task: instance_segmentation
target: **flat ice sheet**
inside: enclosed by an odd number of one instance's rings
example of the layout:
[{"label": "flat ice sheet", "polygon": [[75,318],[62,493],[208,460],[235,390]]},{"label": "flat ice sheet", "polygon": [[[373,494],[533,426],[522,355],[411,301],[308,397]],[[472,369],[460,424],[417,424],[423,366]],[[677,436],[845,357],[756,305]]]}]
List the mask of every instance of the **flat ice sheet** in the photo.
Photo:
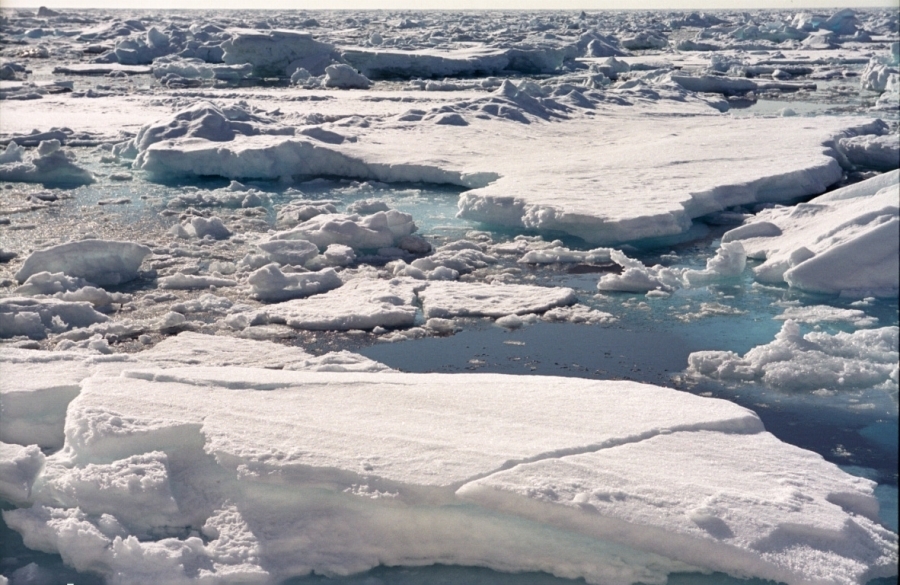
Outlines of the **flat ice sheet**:
[{"label": "flat ice sheet", "polygon": [[135,434],[173,426],[201,425],[207,451],[221,459],[262,467],[318,467],[424,486],[450,486],[521,461],[635,440],[669,429],[714,429],[729,432],[758,432],[762,427],[753,412],[725,401],[710,400],[647,385],[547,378],[540,379],[493,375],[453,375],[383,374],[375,378],[361,374],[306,374],[255,369],[197,367],[127,373],[124,378],[95,378],[85,381],[83,393],[70,408],[70,444],[85,461],[97,456],[94,445],[114,447],[120,431],[105,432],[99,410],[133,421]]}]

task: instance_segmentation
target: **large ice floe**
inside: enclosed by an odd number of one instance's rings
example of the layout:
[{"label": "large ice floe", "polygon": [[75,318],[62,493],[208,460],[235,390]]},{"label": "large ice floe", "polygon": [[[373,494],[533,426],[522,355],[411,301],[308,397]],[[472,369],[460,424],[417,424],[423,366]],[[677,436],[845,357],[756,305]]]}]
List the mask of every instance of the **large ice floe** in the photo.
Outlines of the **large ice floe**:
[{"label": "large ice floe", "polygon": [[0,18],[0,583],[201,584],[519,582],[659,585],[705,579],[730,585],[752,578],[791,585],[871,585],[876,578],[896,579],[899,549],[896,523],[900,218],[900,63],[897,10],[657,12],[653,11],[258,11],[28,10],[3,7]]},{"label": "large ice floe", "polygon": [[[5,474],[7,496],[32,505],[2,514],[32,548],[57,551],[75,568],[100,572],[113,582],[265,582],[310,571],[339,576],[383,564],[425,564],[438,561],[508,570],[539,570],[596,583],[662,582],[669,571],[709,569],[794,583],[812,582],[853,583],[896,572],[897,536],[878,525],[871,481],[850,477],[815,454],[784,444],[765,432],[754,413],[728,402],[635,383],[480,375],[330,374],[237,367],[149,367],[111,362],[80,366],[94,372],[76,387],[62,383],[47,389],[66,403],[64,448],[53,456],[4,446],[5,463],[19,475]],[[35,416],[23,408],[15,418]]]}]

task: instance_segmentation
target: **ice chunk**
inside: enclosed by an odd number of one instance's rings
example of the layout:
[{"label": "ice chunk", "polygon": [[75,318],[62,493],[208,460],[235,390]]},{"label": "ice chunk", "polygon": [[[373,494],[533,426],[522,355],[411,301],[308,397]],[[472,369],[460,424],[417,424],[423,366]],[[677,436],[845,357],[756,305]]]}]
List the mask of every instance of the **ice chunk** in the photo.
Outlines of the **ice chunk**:
[{"label": "ice chunk", "polygon": [[733,352],[719,351],[694,352],[689,356],[688,374],[706,376],[726,381],[757,380],[772,387],[787,391],[812,391],[822,388],[847,390],[880,387],[896,395],[897,383],[898,340],[900,336],[897,326],[862,330],[851,333],[841,332],[833,335],[822,332],[813,332],[802,335],[797,321],[787,319],[773,342],[752,349],[742,357]]},{"label": "ice chunk", "polygon": [[300,298],[323,293],[341,286],[342,281],[333,268],[325,268],[317,272],[309,272],[293,274],[285,274],[274,264],[269,264],[250,274],[248,281],[252,288],[252,295],[257,299],[263,301],[282,301],[290,299]]},{"label": "ice chunk", "polygon": [[[860,295],[868,291],[877,296],[893,296],[898,289],[898,242],[900,226],[897,195],[899,173],[892,172],[833,192],[791,208],[766,209],[744,225],[725,234],[722,240],[740,239],[749,256],[766,260],[754,269],[757,280],[768,283],[785,282],[802,290],[830,294],[842,293]],[[780,234],[771,227],[755,228],[756,222],[774,226]]]},{"label": "ice chunk", "polygon": [[65,352],[44,352],[6,348],[0,354],[0,399],[2,406],[0,413],[0,441],[22,445],[37,445],[50,448],[60,448],[64,443],[63,429],[67,405],[80,392],[80,381],[93,373],[93,368],[83,363],[84,356]]},{"label": "ice chunk", "polygon": [[373,249],[391,247],[398,243],[400,239],[418,230],[411,215],[395,210],[387,210],[364,216],[339,214],[324,214],[318,215],[302,223],[289,231],[279,232],[271,236],[271,240],[307,240],[322,249],[334,244],[340,244],[356,249]]},{"label": "ice chunk", "polygon": [[33,339],[43,339],[51,332],[58,333],[76,327],[83,327],[107,321],[109,317],[97,312],[89,302],[71,302],[49,298],[39,299],[24,297],[7,297],[0,300],[0,338],[19,336],[26,336]]},{"label": "ice chunk", "polygon": [[24,283],[28,278],[39,272],[64,273],[69,276],[81,278],[98,285],[117,285],[138,278],[138,271],[143,259],[152,252],[148,247],[131,242],[107,240],[82,240],[58,245],[34,252],[26,260],[15,276],[20,283]]},{"label": "ice chunk", "polygon": [[[754,413],[728,402],[636,383],[491,375],[304,373],[223,367],[131,370],[122,376],[95,375],[69,409],[66,451],[52,457],[31,493],[32,507],[4,512],[4,519],[32,547],[58,552],[76,568],[165,582],[194,580],[198,559],[205,559],[204,579],[240,573],[243,581],[259,582],[316,572],[334,576],[362,571],[379,564],[475,564],[508,571],[543,571],[594,582],[662,581],[669,572],[702,569],[797,582],[818,578],[826,569],[839,584],[896,573],[896,536],[871,521],[876,508],[871,481],[850,477],[818,456],[781,443],[765,432]],[[181,517],[188,529],[174,536],[171,531]],[[672,465],[691,473],[672,477]],[[200,530],[203,540],[186,531]]]},{"label": "ice chunk", "polygon": [[880,136],[862,136],[843,138],[838,143],[840,149],[854,165],[862,168],[880,171],[891,171],[900,167],[900,135],[894,133]]},{"label": "ice chunk", "polygon": [[361,278],[351,280],[339,288],[304,299],[287,301],[266,307],[254,313],[251,324],[282,323],[297,329],[330,330],[372,329],[376,327],[408,327],[413,325],[416,313],[416,291],[425,284],[399,279],[388,281]]},{"label": "ice chunk", "polygon": [[497,318],[513,314],[541,313],[555,307],[574,304],[577,300],[573,289],[558,287],[544,287],[528,285],[505,285],[461,282],[431,282],[426,288],[418,293],[426,318],[450,318],[460,316],[484,316]]},{"label": "ice chunk", "polygon": [[307,262],[319,254],[319,250],[316,245],[306,240],[301,240],[272,239],[256,245],[263,250],[268,258],[272,261],[282,264],[303,266]]},{"label": "ice chunk", "polygon": [[371,85],[371,81],[367,78],[348,65],[344,64],[336,64],[325,67],[325,78],[323,83],[325,87],[330,87],[342,89],[368,89]]},{"label": "ice chunk", "polygon": [[34,154],[29,157],[23,154],[21,149],[12,149],[12,141],[0,159],[0,181],[39,183],[46,185],[73,186],[94,183],[93,175],[73,162],[74,156],[60,148],[60,141],[55,139],[41,142]]}]

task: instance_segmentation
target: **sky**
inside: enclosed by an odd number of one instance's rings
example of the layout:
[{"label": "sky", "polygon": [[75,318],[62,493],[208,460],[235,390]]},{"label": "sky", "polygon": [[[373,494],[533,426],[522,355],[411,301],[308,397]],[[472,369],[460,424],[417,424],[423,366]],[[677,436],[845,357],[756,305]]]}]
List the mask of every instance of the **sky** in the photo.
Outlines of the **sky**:
[{"label": "sky", "polygon": [[139,2],[124,2],[120,0],[0,0],[0,8],[47,6],[51,8],[126,8],[201,9],[302,9],[310,10],[323,9],[399,9],[416,10],[439,9],[521,9],[532,10],[544,8],[582,10],[638,9],[673,10],[700,9],[777,8],[795,10],[836,7],[894,7],[900,9],[900,0],[555,0],[551,3],[545,0],[324,0],[299,2],[291,0],[143,0]]}]

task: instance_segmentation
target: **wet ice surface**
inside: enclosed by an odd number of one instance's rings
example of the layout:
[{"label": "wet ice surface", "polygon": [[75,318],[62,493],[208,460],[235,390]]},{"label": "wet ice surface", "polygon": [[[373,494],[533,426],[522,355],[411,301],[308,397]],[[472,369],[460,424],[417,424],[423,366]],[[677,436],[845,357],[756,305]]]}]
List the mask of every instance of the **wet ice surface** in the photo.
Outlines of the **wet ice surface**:
[{"label": "wet ice surface", "polygon": [[[448,528],[446,550],[421,552],[413,529],[408,549],[386,547],[369,561],[358,547],[325,562],[300,554],[293,569],[258,558],[252,544],[224,552],[225,542],[275,510],[245,500],[247,520],[220,508],[206,518],[140,519],[139,508],[171,488],[187,513],[190,501],[216,507],[208,486],[187,476],[171,482],[165,472],[193,456],[151,439],[145,448],[117,447],[112,432],[92,451],[90,435],[72,430],[61,452],[64,409],[88,375],[73,424],[94,425],[85,408],[106,409],[102,397],[121,369],[155,387],[199,375],[162,369],[206,364],[220,366],[227,382],[203,380],[228,395],[269,375],[260,369],[245,380],[234,366],[313,371],[401,372],[518,375],[539,386],[539,376],[644,382],[732,402],[756,412],[785,458],[790,444],[814,452],[853,476],[874,481],[881,523],[897,532],[897,284],[897,183],[881,173],[897,167],[897,19],[890,11],[823,15],[759,12],[751,24],[743,14],[666,14],[665,25],[617,14],[517,13],[438,15],[423,13],[217,13],[187,20],[180,14],[98,12],[30,15],[9,11],[3,65],[1,139],[18,141],[0,156],[0,326],[3,366],[20,387],[4,383],[4,498],[65,507],[56,520],[21,511],[9,515],[35,548],[60,549],[70,565],[90,566],[53,522],[67,522],[107,538],[124,529],[142,537],[141,554],[160,554],[156,541],[181,551],[189,578],[197,563],[214,562],[220,579],[326,572],[332,576],[291,577],[289,583],[564,583],[542,570],[602,580],[604,568],[573,570],[566,563],[584,547],[630,566],[622,582],[717,583],[754,582],[684,571],[722,568],[683,549],[662,561],[653,547],[635,556],[627,541],[595,547],[573,536],[588,528],[553,532],[551,558],[478,556]],[[467,493],[485,509],[466,518],[502,535],[513,518],[528,527],[518,549],[548,528],[533,524],[544,504],[514,500],[543,486],[523,465],[487,477]],[[14,582],[94,582],[62,564],[60,557],[33,551],[5,523],[0,573]],[[136,468],[150,473],[131,510],[107,505],[129,528],[96,516],[98,501],[88,485]],[[258,472],[286,453],[255,456],[229,446],[244,428],[230,423],[220,426],[225,467],[246,456],[237,474],[257,491]],[[394,485],[389,474],[343,491],[376,499],[394,497],[412,524],[405,490],[424,490],[421,478]],[[310,501],[350,527],[377,509],[319,494]],[[82,255],[32,279],[23,264],[33,251]],[[98,238],[148,246],[138,273],[113,258],[120,244],[76,244]],[[266,537],[272,547],[302,536],[272,521]],[[873,517],[871,496],[827,496]],[[683,511],[700,527],[721,521],[711,507]],[[29,363],[13,346],[64,361]],[[760,566],[753,573],[789,581],[798,577]],[[39,481],[29,471],[46,454],[51,465]],[[584,462],[561,455],[546,462],[547,469]],[[357,476],[322,476],[328,490]],[[112,582],[141,579],[136,563]],[[895,535],[884,542],[888,562],[897,558]],[[101,572],[120,562],[96,553]],[[64,461],[71,448],[82,449],[78,464]],[[839,582],[865,579],[849,568]],[[220,345],[187,334],[217,334]],[[824,281],[843,295],[820,295]],[[124,449],[110,467],[108,449]],[[324,555],[341,550],[323,539]],[[799,205],[828,188],[832,195]],[[36,441],[45,453],[21,450]],[[272,38],[280,48],[262,58]]]}]

